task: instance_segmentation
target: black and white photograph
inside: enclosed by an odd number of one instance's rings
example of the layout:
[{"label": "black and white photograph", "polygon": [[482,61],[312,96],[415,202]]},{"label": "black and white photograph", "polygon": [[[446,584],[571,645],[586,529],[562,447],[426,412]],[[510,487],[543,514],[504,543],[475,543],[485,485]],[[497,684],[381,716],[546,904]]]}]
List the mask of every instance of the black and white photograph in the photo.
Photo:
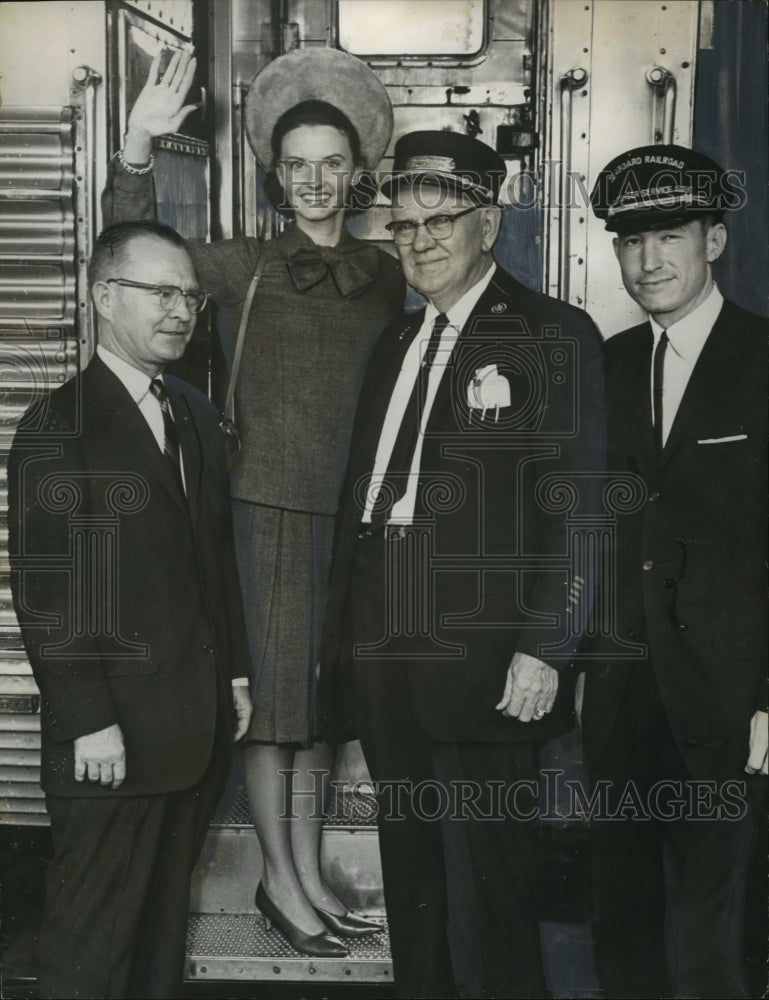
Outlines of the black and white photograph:
[{"label": "black and white photograph", "polygon": [[3,0],[0,7],[0,996],[9,1000],[506,1000],[536,998],[759,998],[769,995],[768,665],[769,139],[768,0]]}]

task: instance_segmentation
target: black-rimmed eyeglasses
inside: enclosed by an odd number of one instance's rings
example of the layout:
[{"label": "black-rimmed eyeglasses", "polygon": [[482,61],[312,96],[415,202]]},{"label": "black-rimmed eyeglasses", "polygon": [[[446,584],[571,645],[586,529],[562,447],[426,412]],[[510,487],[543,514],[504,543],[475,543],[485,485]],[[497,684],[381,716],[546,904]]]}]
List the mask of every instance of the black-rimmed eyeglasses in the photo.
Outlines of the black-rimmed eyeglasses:
[{"label": "black-rimmed eyeglasses", "polygon": [[384,226],[391,234],[395,243],[401,245],[409,245],[413,243],[419,228],[423,226],[433,239],[440,240],[448,239],[452,235],[455,221],[460,218],[476,210],[479,206],[473,206],[452,215],[443,214],[432,216],[423,222],[405,221],[394,221]]},{"label": "black-rimmed eyeglasses", "polygon": [[107,283],[115,283],[123,286],[142,289],[150,291],[157,295],[162,309],[170,312],[176,308],[183,297],[189,312],[197,314],[202,311],[208,301],[208,293],[201,291],[192,291],[186,292],[177,286],[148,284],[121,278],[107,279]]}]

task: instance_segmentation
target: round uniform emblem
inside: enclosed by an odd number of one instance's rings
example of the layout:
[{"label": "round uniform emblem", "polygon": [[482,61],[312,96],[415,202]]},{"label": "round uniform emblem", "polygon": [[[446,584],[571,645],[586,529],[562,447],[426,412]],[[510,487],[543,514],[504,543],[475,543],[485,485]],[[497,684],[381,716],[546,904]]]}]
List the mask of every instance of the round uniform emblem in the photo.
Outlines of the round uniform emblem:
[{"label": "round uniform emblem", "polygon": [[492,313],[497,314],[503,313],[507,308],[507,304],[503,302],[499,302],[494,304],[491,308]]}]

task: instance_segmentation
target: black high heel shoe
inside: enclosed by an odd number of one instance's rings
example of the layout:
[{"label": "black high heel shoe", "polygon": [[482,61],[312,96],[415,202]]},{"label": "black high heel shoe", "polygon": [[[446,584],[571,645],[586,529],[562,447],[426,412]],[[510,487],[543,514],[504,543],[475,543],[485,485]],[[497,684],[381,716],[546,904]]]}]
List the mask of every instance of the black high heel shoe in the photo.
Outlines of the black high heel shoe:
[{"label": "black high heel shoe", "polygon": [[363,937],[383,931],[382,925],[376,922],[362,917],[349,911],[342,915],[338,915],[325,910],[317,906],[312,907],[320,918],[333,933],[352,938]]},{"label": "black high heel shoe", "polygon": [[255,893],[255,904],[265,920],[265,928],[269,931],[271,923],[280,931],[289,943],[296,951],[309,956],[325,958],[344,958],[350,953],[343,943],[326,932],[311,935],[302,931],[283,914],[269,897],[260,882]]}]

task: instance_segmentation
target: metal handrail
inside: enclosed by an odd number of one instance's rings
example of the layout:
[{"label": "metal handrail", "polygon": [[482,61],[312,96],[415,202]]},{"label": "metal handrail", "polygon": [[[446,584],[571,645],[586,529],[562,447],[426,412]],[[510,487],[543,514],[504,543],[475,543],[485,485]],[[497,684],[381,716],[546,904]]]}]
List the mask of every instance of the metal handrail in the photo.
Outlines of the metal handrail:
[{"label": "metal handrail", "polygon": [[673,144],[675,116],[677,93],[677,83],[675,75],[665,67],[659,65],[655,65],[648,69],[645,75],[647,81],[654,91],[652,114],[652,143]]},{"label": "metal handrail", "polygon": [[582,67],[574,67],[562,75],[560,82],[560,151],[561,155],[560,202],[558,251],[559,255],[558,266],[558,296],[563,299],[568,297],[570,278],[570,260],[569,256],[570,236],[570,221],[569,197],[572,137],[572,95],[574,90],[584,86],[588,79],[588,71]]},{"label": "metal handrail", "polygon": [[82,360],[86,364],[95,348],[95,321],[92,303],[87,291],[88,287],[87,264],[94,247],[97,234],[97,221],[98,215],[96,181],[96,90],[103,80],[101,74],[86,65],[75,67],[72,80],[82,89],[82,99],[75,117],[76,130],[82,137],[82,142],[76,142],[76,164],[78,184],[76,188],[76,200],[78,224],[76,228],[78,292],[78,307],[80,342],[83,347]]}]

